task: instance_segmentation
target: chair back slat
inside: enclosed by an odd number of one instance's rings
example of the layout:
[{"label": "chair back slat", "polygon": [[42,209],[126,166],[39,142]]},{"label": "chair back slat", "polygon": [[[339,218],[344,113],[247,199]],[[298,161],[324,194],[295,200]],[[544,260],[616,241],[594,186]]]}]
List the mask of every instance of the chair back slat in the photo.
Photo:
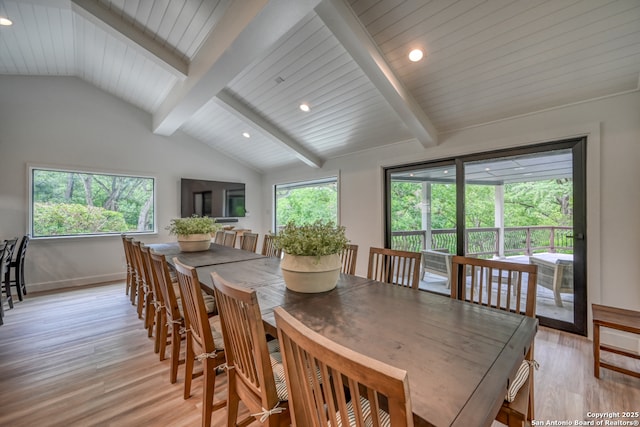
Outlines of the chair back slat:
[{"label": "chair back slat", "polygon": [[228,230],[224,232],[223,246],[233,247],[236,245],[235,244],[237,232],[232,230]]},{"label": "chair back slat", "polygon": [[165,255],[151,251],[150,256],[152,265],[157,282],[159,290],[162,295],[169,324],[173,320],[180,320],[182,316],[180,314],[178,307],[178,302],[171,279],[171,275]]},{"label": "chair back slat", "polygon": [[218,230],[217,232],[216,230],[214,241],[215,244],[223,245],[224,244],[225,232],[224,230]]},{"label": "chair back slat", "polygon": [[260,236],[256,233],[244,232],[241,238],[242,243],[241,244],[241,249],[251,252],[256,252],[258,237]]},{"label": "chair back slat", "polygon": [[[536,265],[458,256],[453,256],[452,261],[452,277],[451,296],[454,298],[499,309],[523,314],[535,318],[537,270]],[[462,280],[461,292],[459,293],[457,283]]]},{"label": "chair back slat", "polygon": [[358,249],[358,245],[350,244],[341,252],[341,272],[346,274],[355,275],[357,257]]},{"label": "chair back slat", "polygon": [[420,277],[421,254],[418,252],[413,252],[371,247],[369,255],[368,271],[367,276],[368,278],[396,285],[418,289]]},{"label": "chair back slat", "polygon": [[280,249],[276,249],[274,245],[274,235],[269,234],[265,234],[263,242],[262,255],[270,257],[275,257],[279,258],[282,256],[282,252]]},{"label": "chair back slat", "polygon": [[181,263],[176,256],[173,260],[179,285],[183,309],[185,326],[188,338],[190,336],[196,347],[207,353],[215,351],[213,336],[209,325],[207,313],[197,273],[195,268]]},{"label": "chair back slat", "polygon": [[294,425],[300,426],[319,427],[343,425],[372,426],[390,425],[396,427],[413,426],[413,420],[408,379],[406,371],[371,358],[342,346],[307,327],[279,306],[274,311],[289,393],[290,406]]}]

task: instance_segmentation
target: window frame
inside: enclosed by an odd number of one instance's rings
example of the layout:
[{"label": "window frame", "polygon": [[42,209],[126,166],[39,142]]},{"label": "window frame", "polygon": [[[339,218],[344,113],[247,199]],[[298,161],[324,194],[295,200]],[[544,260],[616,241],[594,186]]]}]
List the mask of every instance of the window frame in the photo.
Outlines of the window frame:
[{"label": "window frame", "polygon": [[150,179],[152,184],[152,212],[153,230],[137,231],[126,231],[125,234],[130,235],[152,235],[158,233],[157,210],[157,177],[152,175],[129,173],[128,172],[104,170],[59,166],[51,166],[39,164],[27,164],[27,191],[28,195],[27,200],[27,232],[33,240],[72,239],[94,237],[119,236],[124,233],[119,231],[111,232],[58,235],[38,236],[34,235],[34,171],[58,172],[69,173],[135,178]]}]

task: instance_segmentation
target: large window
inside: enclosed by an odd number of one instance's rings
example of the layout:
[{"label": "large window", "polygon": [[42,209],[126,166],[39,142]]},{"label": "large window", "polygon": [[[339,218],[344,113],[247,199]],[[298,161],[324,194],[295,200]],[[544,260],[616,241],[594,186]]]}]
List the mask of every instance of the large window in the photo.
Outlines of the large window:
[{"label": "large window", "polygon": [[338,186],[337,177],[331,177],[325,179],[310,181],[279,184],[275,186],[275,229],[278,230],[291,221],[300,224],[312,223],[317,220],[332,221],[337,224],[338,202]]},{"label": "large window", "polygon": [[30,167],[30,195],[29,222],[30,232],[33,238],[64,237],[126,233],[155,232],[155,179],[150,177],[118,175],[72,170],[51,169]]}]

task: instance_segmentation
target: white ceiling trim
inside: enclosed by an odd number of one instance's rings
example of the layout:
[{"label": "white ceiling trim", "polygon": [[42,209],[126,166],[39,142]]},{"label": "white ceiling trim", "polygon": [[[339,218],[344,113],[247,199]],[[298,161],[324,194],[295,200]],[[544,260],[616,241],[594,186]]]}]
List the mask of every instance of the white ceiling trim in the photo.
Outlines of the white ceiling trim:
[{"label": "white ceiling trim", "polygon": [[377,46],[350,7],[341,0],[324,0],[314,9],[318,15],[344,47],[353,59],[400,117],[410,131],[423,146],[427,148],[437,145],[438,137],[437,130],[415,100],[394,73]]},{"label": "white ceiling trim", "polygon": [[129,45],[133,42],[137,46],[140,53],[160,66],[167,71],[179,78],[183,79],[187,76],[189,68],[189,64],[180,57],[139,29],[124,20],[119,16],[97,1],[91,0],[71,0],[72,4],[72,10],[108,33],[113,36]]},{"label": "white ceiling trim", "polygon": [[153,116],[153,132],[167,136],[172,134],[197,111],[221,91],[227,84],[256,59],[265,54],[274,44],[306,15],[311,12],[320,0],[248,0],[240,2],[232,2],[219,23],[214,28],[192,62],[187,79],[181,84],[175,86],[165,101]]},{"label": "white ceiling trim", "polygon": [[273,139],[295,155],[299,159],[308,165],[317,168],[321,168],[323,163],[322,159],[309,151],[299,143],[269,121],[265,119],[249,107],[224,90],[217,94],[217,99],[222,102],[217,103],[226,110],[245,121],[249,121],[253,126],[267,136]]}]

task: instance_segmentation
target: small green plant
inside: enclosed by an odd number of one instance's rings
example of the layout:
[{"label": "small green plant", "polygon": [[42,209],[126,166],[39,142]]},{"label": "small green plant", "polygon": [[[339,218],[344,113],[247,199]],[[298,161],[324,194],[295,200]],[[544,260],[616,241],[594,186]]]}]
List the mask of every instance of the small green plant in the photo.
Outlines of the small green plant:
[{"label": "small green plant", "polygon": [[218,230],[221,227],[215,223],[215,218],[205,217],[200,217],[194,214],[192,217],[182,218],[175,218],[170,221],[170,225],[164,228],[171,234],[176,235],[205,234],[211,233]]},{"label": "small green plant", "polygon": [[321,256],[339,253],[345,248],[349,241],[345,235],[345,227],[336,225],[331,221],[326,221],[318,220],[313,223],[302,225],[296,225],[292,222],[287,223],[285,227],[281,230],[275,238],[274,244],[276,248],[281,249],[288,254],[300,256]]}]

